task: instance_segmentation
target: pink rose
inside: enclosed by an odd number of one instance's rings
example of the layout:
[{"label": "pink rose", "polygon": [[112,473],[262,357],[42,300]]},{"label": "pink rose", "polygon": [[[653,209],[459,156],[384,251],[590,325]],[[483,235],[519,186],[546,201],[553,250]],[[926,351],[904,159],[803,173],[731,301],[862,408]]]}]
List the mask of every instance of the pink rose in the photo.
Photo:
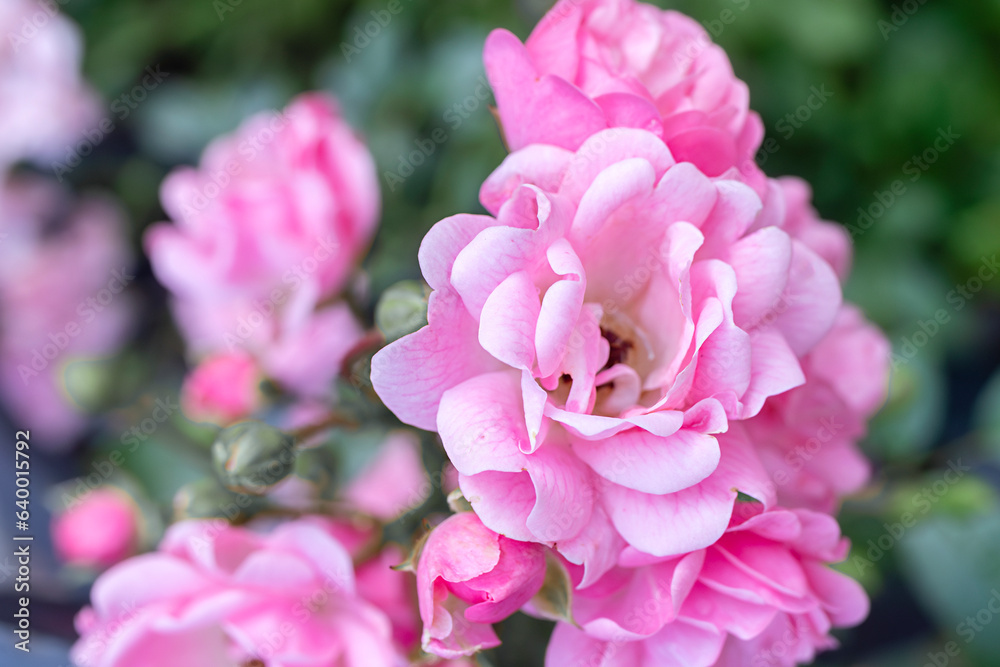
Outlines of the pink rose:
[{"label": "pink rose", "polygon": [[6,238],[0,241],[0,315],[4,324],[0,332],[0,398],[40,445],[50,448],[67,448],[88,423],[87,415],[67,390],[65,379],[66,366],[76,360],[108,356],[118,349],[129,333],[133,305],[125,291],[135,276],[131,273],[132,257],[126,241],[123,214],[114,202],[97,196],[75,200],[63,188],[41,177],[12,177],[0,185],[0,218]]},{"label": "pink rose", "polygon": [[767,191],[764,196],[764,208],[752,229],[756,230],[768,226],[777,226],[807,247],[824,260],[834,269],[841,281],[845,280],[850,272],[853,250],[847,230],[840,224],[822,220],[811,204],[812,190],[805,181],[791,176],[777,179],[767,179]]},{"label": "pink rose", "polygon": [[234,134],[220,138],[207,148],[198,169],[178,169],[165,180],[162,190],[163,205],[176,224],[159,224],[148,232],[145,243],[158,279],[173,293],[176,318],[194,356],[241,349],[253,355],[267,375],[293,391],[310,396],[326,393],[344,357],[361,335],[360,326],[344,303],[329,304],[342,290],[374,233],[380,206],[374,163],[369,151],[340,116],[334,99],[312,92],[298,97],[281,113],[263,113],[248,119]]},{"label": "pink rose", "polygon": [[423,464],[419,439],[410,431],[397,431],[390,434],[378,449],[373,460],[348,484],[343,493],[344,499],[354,508],[386,522],[392,522],[401,515],[422,505],[430,494],[431,489],[430,480]]},{"label": "pink rose", "polygon": [[171,526],[157,552],[132,558],[110,569],[96,581],[92,591],[92,606],[83,610],[76,620],[81,637],[71,652],[75,664],[86,667],[172,666],[182,664],[194,667],[240,666],[255,663],[324,667],[335,663],[347,667],[405,667],[404,648],[394,641],[392,624],[385,612],[362,595],[349,551],[338,540],[333,522],[320,518],[306,518],[278,525],[265,533],[231,526],[223,521],[188,521]]},{"label": "pink rose", "polygon": [[785,506],[804,507],[825,512],[833,512],[844,495],[859,491],[869,479],[871,464],[855,443],[866,434],[866,423],[885,400],[888,388],[890,346],[883,333],[866,321],[856,307],[844,305],[830,333],[802,360],[806,378],[805,384],[768,401],[759,415],[744,424],[777,490],[778,501]]},{"label": "pink rose", "polygon": [[[432,288],[428,326],[388,346],[372,359],[372,381],[383,402],[405,423],[439,432],[465,496],[488,527],[514,539],[554,544],[566,559],[600,569],[614,562],[615,530],[634,547],[659,556],[688,552],[716,542],[726,528],[738,488],[758,485],[763,472],[751,448],[738,436],[726,450],[715,435],[758,413],[766,400],[804,382],[797,358],[808,353],[832,325],[842,298],[837,276],[823,258],[775,226],[750,231],[762,207],[758,195],[739,181],[711,180],[689,163],[676,164],[666,145],[652,132],[619,127],[597,133],[575,151],[535,144],[511,154],[482,187],[481,200],[494,217],[461,214],[437,223],[419,249],[423,275]],[[649,531],[648,518],[685,529]]]},{"label": "pink rose", "polygon": [[417,568],[417,582],[420,612],[424,625],[422,642],[424,650],[445,658],[455,658],[500,645],[491,625],[511,615],[531,599],[541,588],[545,575],[546,562],[543,546],[516,541],[495,533],[484,526],[474,513],[464,512],[452,516],[432,530],[423,547]]},{"label": "pink rose", "polygon": [[575,150],[592,134],[609,127],[640,128],[654,133],[666,143],[677,162],[693,162],[705,175],[739,177],[763,194],[764,178],[753,159],[764,133],[760,118],[750,110],[748,86],[734,76],[728,57],[697,22],[685,15],[630,0],[561,0],[542,19],[524,45],[507,30],[495,30],[486,41],[484,60],[496,98],[505,138],[513,151],[532,144],[548,144]]},{"label": "pink rose", "polygon": [[242,352],[207,357],[185,379],[180,398],[182,409],[187,417],[196,421],[214,422],[224,426],[251,415],[261,404],[260,384],[262,376],[253,358]]},{"label": "pink rose", "polygon": [[136,504],[124,491],[111,487],[103,487],[91,491],[53,519],[52,536],[56,552],[63,561],[74,566],[95,569],[105,569],[132,555],[138,546],[141,521],[140,511]]},{"label": "pink rose", "polygon": [[817,652],[837,645],[829,633],[832,628],[858,625],[868,613],[868,598],[857,583],[825,565],[845,558],[848,546],[833,518],[805,510],[774,510],[762,513],[754,513],[744,520],[736,519],[719,542],[706,549],[670,559],[655,559],[634,551],[623,554],[622,564],[591,587],[575,592],[573,614],[578,627],[559,622],[548,648],[546,664],[561,667],[657,667],[670,663],[689,667],[767,665],[791,665],[811,661]]},{"label": "pink rose", "polygon": [[[0,6],[0,33],[5,37],[0,44],[0,167],[5,168],[25,157],[40,163],[65,159],[67,149],[83,139],[84,130],[94,130],[98,127],[97,98],[81,78],[82,43],[78,28],[51,4],[44,4],[30,0],[5,0]],[[58,172],[59,166],[57,162],[52,165]]]}]

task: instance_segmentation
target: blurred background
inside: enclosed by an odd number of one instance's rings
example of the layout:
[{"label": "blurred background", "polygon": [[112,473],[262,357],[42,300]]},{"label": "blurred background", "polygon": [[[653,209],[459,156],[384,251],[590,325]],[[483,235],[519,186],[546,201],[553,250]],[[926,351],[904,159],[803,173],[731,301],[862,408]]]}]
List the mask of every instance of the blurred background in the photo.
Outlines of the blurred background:
[{"label": "blurred background", "polygon": [[[868,622],[842,635],[842,649],[823,656],[819,665],[1000,665],[1000,543],[1000,185],[1000,0],[674,0],[654,3],[695,16],[729,53],[737,75],[751,86],[751,106],[763,116],[768,135],[757,160],[769,176],[798,175],[811,182],[818,212],[849,227],[857,252],[846,295],[888,332],[894,349],[891,395],[863,446],[877,464],[869,491],[845,504],[839,519],[855,545],[843,571],[861,580],[874,600]],[[415,250],[432,223],[453,213],[480,211],[477,188],[506,154],[488,107],[491,100],[481,61],[482,42],[493,27],[507,27],[523,39],[550,4],[544,0],[399,0],[403,10],[380,23],[387,0],[58,0],[59,9],[80,25],[85,45],[84,74],[101,98],[100,110],[112,125],[76,167],[60,175],[57,166],[19,167],[56,173],[76,190],[111,193],[121,201],[136,269],[127,291],[138,313],[119,353],[65,366],[66,395],[78,409],[97,415],[63,455],[32,450],[33,496],[58,509],[67,480],[95,474],[128,429],[153,409],[156,398],[176,396],[184,370],[183,346],[173,328],[166,298],[142,256],[140,240],[145,227],[165,218],[157,197],[160,181],[175,165],[194,164],[208,141],[256,111],[281,107],[303,89],[332,91],[376,155],[383,194],[383,224],[366,264],[372,296],[403,278],[419,278]],[[1,633],[0,664],[63,665],[73,637],[72,617],[87,598],[89,578],[59,566],[43,536],[48,515],[35,513],[31,656],[13,651],[9,627]],[[205,473],[187,441],[201,437],[181,416],[149,436],[122,467],[151,501],[168,506],[175,489]],[[539,665],[549,625],[516,616],[501,631],[510,641],[491,660],[498,665]],[[15,565],[5,546],[0,554],[1,623],[10,623]],[[0,461],[4,506],[13,501],[13,455]],[[3,441],[20,428],[17,410],[3,406]],[[0,537],[9,541],[6,519]]]}]

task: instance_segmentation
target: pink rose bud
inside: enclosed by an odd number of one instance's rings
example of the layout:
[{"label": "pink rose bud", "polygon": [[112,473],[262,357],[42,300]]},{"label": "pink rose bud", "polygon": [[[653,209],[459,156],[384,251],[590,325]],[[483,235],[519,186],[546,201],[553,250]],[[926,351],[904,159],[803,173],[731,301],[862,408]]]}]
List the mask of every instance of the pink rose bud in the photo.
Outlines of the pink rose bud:
[{"label": "pink rose bud", "polygon": [[182,410],[190,419],[227,425],[250,415],[260,406],[262,397],[259,387],[262,376],[255,362],[248,354],[238,352],[209,357],[200,363],[186,378],[181,393]]},{"label": "pink rose bud", "polygon": [[473,512],[463,512],[450,517],[432,531],[425,544],[417,568],[417,579],[420,613],[424,626],[422,643],[424,650],[444,658],[454,658],[499,645],[499,641],[490,624],[498,622],[511,615],[531,599],[541,588],[544,580],[546,563],[544,548],[538,544],[516,541],[495,533],[484,526]]},{"label": "pink rose bud", "polygon": [[97,569],[105,569],[134,554],[138,545],[140,524],[139,508],[125,492],[111,487],[102,487],[87,494],[55,518],[52,524],[52,536],[57,554],[66,563],[74,566]]}]

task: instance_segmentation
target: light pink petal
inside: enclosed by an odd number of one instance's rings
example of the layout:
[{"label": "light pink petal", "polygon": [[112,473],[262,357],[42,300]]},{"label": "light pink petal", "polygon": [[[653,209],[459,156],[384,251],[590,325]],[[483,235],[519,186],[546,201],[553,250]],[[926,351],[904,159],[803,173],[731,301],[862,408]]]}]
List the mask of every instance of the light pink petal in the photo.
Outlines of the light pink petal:
[{"label": "light pink petal", "polygon": [[639,159],[646,161],[652,166],[655,174],[661,174],[676,163],[665,145],[657,136],[645,131],[627,128],[615,128],[598,132],[586,140],[571,160],[560,187],[561,194],[574,201],[579,201],[600,173],[607,167],[624,160]]},{"label": "light pink petal", "polygon": [[401,514],[422,504],[428,495],[430,488],[429,478],[422,462],[420,444],[415,435],[407,431],[399,431],[391,434],[381,446],[375,458],[343,491],[344,498],[356,508],[384,521],[392,521]]},{"label": "light pink petal", "polygon": [[840,627],[852,627],[861,623],[868,615],[870,608],[869,600],[864,590],[858,582],[847,576],[815,562],[806,562],[803,566],[811,588],[821,600],[834,625]]},{"label": "light pink petal", "polygon": [[386,405],[402,422],[427,430],[435,430],[440,398],[445,391],[473,376],[496,368],[499,364],[477,344],[478,324],[469,315],[456,294],[448,290],[438,290],[431,294],[428,306],[429,325],[387,346],[373,357],[371,377],[375,390]]},{"label": "light pink petal", "polygon": [[141,555],[122,562],[105,572],[94,585],[91,597],[95,609],[102,617],[116,617],[132,609],[161,601],[200,593],[210,585],[208,580],[190,564],[172,556],[155,553]]},{"label": "light pink petal", "polygon": [[574,149],[587,137],[607,126],[600,108],[566,80],[552,75],[539,76],[524,45],[510,32],[498,29],[493,31],[486,40],[484,58],[487,74],[496,97],[506,139],[510,148],[516,150],[531,143],[544,143]]},{"label": "light pink petal", "polygon": [[586,282],[582,265],[574,250],[567,240],[560,239],[547,249],[548,262],[553,271],[563,278],[549,287],[543,298],[535,332],[534,344],[537,351],[539,372],[542,377],[547,377],[556,371],[565,354],[568,343],[573,331],[571,324],[577,322],[583,302]]},{"label": "light pink petal", "polygon": [[545,144],[531,144],[512,153],[493,171],[480,188],[480,202],[492,215],[497,215],[503,205],[521,185],[532,184],[547,192],[556,192],[573,153],[563,148]]},{"label": "light pink petal", "polygon": [[443,289],[449,285],[451,270],[456,258],[463,248],[469,243],[482,231],[497,224],[495,220],[487,216],[459,214],[440,221],[431,228],[421,243],[418,255],[420,265],[423,276],[432,289]]},{"label": "light pink petal", "polygon": [[598,97],[594,100],[601,108],[604,113],[609,127],[625,127],[645,130],[657,135],[661,135],[663,130],[660,112],[652,102],[640,96],[626,93],[609,93]]},{"label": "light pink petal", "polygon": [[791,348],[798,356],[802,356],[815,346],[829,330],[835,321],[842,299],[839,280],[829,265],[812,251],[799,242],[795,240],[787,289],[781,300],[781,309],[774,325],[784,334]]},{"label": "light pink petal", "polygon": [[527,526],[527,521],[536,504],[535,488],[527,472],[517,473],[506,473],[489,471],[470,476],[460,475],[459,484],[463,494],[484,524],[493,531],[512,539],[524,541],[532,541],[536,538]]},{"label": "light pink petal", "polygon": [[526,462],[525,452],[532,449],[526,426],[522,397],[521,374],[515,371],[507,371],[479,375],[445,392],[438,415],[437,428],[450,460],[461,474],[472,475],[486,471],[517,472],[524,469]]},{"label": "light pink petal", "polygon": [[680,619],[676,622],[669,624],[659,633],[647,641],[647,653],[651,665],[663,665],[674,664],[689,667],[708,667],[716,663],[725,641],[725,635],[709,623],[699,622],[688,619]]},{"label": "light pink petal", "polygon": [[803,384],[806,379],[798,360],[784,337],[774,330],[758,330],[750,338],[751,345],[752,365],[750,385],[743,397],[743,405],[740,414],[740,418],[750,418],[757,414],[763,406],[767,398],[781,394]]},{"label": "light pink petal", "polygon": [[661,495],[643,493],[607,482],[602,489],[604,506],[615,526],[630,545],[653,556],[672,556],[707,547],[720,538],[727,528],[738,490],[764,501],[767,507],[774,503],[773,486],[751,447],[744,437],[730,434],[719,436],[722,454],[718,468],[702,482],[679,492]]},{"label": "light pink petal", "polygon": [[541,306],[537,289],[528,273],[520,271],[507,277],[490,295],[484,304],[479,327],[479,342],[482,347],[500,361],[515,368],[531,368],[534,363],[534,336]]},{"label": "light pink petal", "polygon": [[599,234],[611,215],[624,204],[642,195],[647,195],[651,192],[655,182],[656,174],[652,165],[642,158],[631,158],[614,163],[597,174],[581,199],[573,222],[572,241],[586,246]]},{"label": "light pink petal", "polygon": [[525,47],[539,70],[553,74],[569,81],[575,81],[578,56],[577,34],[583,17],[583,10],[579,3],[565,2],[546,14],[538,23],[525,43]]},{"label": "light pink petal", "polygon": [[792,253],[791,240],[783,231],[770,226],[740,240],[731,247],[728,260],[736,273],[738,290],[733,302],[734,319],[741,328],[749,330],[760,324],[762,320],[771,320],[777,316],[775,309],[786,286]]},{"label": "light pink petal", "polygon": [[545,663],[548,667],[653,667],[642,661],[642,644],[635,642],[604,642],[589,636],[579,629],[567,623],[562,622],[557,624],[546,650]]},{"label": "light pink petal", "polygon": [[547,443],[527,458],[526,466],[535,490],[536,502],[525,523],[537,542],[551,543],[569,539],[576,536],[590,520],[596,494],[596,490],[589,469],[567,448],[559,446],[555,443]]},{"label": "light pink petal", "polygon": [[[682,429],[669,436],[657,436],[636,427],[601,441],[576,440],[573,445],[573,451],[602,477],[614,483],[643,493],[656,494],[672,493],[692,486],[703,480],[715,470],[721,457],[718,442],[713,436]],[[682,417],[678,412],[677,427],[681,425]]]},{"label": "light pink petal", "polygon": [[576,589],[584,589],[600,579],[616,563],[625,543],[614,528],[602,507],[598,504],[594,508],[591,518],[580,532],[575,537],[558,543],[558,552],[569,561],[584,567],[584,574]]}]

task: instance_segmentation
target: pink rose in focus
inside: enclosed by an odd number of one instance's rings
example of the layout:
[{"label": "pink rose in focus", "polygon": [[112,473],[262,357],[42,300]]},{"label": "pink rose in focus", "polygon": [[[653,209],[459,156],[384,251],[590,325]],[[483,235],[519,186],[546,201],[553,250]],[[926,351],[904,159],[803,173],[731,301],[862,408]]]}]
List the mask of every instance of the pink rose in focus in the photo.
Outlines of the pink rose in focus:
[{"label": "pink rose in focus", "polygon": [[222,425],[228,425],[252,414],[261,403],[260,383],[263,378],[253,358],[243,352],[207,357],[186,377],[181,392],[181,407],[187,417],[195,421],[212,422]]},{"label": "pink rose in focus", "polygon": [[[97,99],[81,77],[82,45],[78,28],[52,4],[45,4],[30,0],[5,0],[0,5],[0,34],[5,35],[0,45],[0,167],[5,168],[22,159],[30,159],[40,163],[65,159],[66,148],[82,139],[85,130],[95,129],[98,124]],[[58,171],[60,163],[56,162],[52,167]]]},{"label": "pink rose in focus", "polygon": [[666,143],[677,162],[693,162],[704,174],[742,179],[764,195],[764,178],[753,158],[763,136],[763,123],[749,108],[748,86],[735,77],[726,53],[714,43],[701,25],[687,16],[633,0],[560,0],[538,24],[524,45],[508,31],[497,29],[487,39],[484,57],[487,73],[496,97],[504,134],[512,151],[534,144],[550,144],[575,151],[588,137],[605,128],[626,127],[650,130]]},{"label": "pink rose in focus", "polygon": [[134,554],[140,540],[141,516],[136,503],[124,491],[111,487],[101,487],[88,493],[54,518],[52,524],[52,536],[55,549],[60,559],[70,565],[93,569],[105,569]]},{"label": "pink rose in focus", "polygon": [[[710,545],[724,533],[738,489],[758,488],[767,479],[751,446],[738,436],[723,448],[717,435],[759,412],[766,400],[805,381],[797,358],[808,353],[832,325],[842,298],[836,274],[821,257],[774,225],[751,231],[762,205],[754,190],[736,181],[710,179],[688,163],[677,164],[662,139],[644,130],[617,128],[596,133],[575,153],[553,146],[533,145],[511,154],[483,185],[480,199],[493,216],[460,215],[438,222],[422,242],[419,263],[432,290],[428,326],[380,350],[372,362],[372,382],[381,399],[404,423],[439,432],[447,454],[460,474],[460,487],[486,526],[513,539],[554,545],[567,560],[588,565],[591,579],[615,562],[618,534],[630,545],[657,556],[680,554]],[[685,529],[651,531],[648,520]]]},{"label": "pink rose in focus", "polygon": [[369,152],[340,115],[335,100],[321,93],[309,93],[294,99],[283,112],[261,113],[249,119],[234,134],[218,139],[207,148],[197,169],[178,169],[162,184],[162,203],[175,224],[155,225],[144,241],[158,279],[173,293],[176,319],[194,357],[239,349],[251,353],[265,373],[293,392],[309,396],[326,394],[343,358],[361,336],[361,327],[345,304],[331,302],[340,294],[374,233],[380,206],[375,164]]},{"label": "pink rose in focus", "polygon": [[404,648],[394,641],[392,622],[383,610],[362,596],[349,551],[337,540],[334,522],[313,516],[278,525],[264,532],[231,526],[223,521],[187,521],[171,526],[157,552],[132,558],[106,571],[92,589],[92,607],[85,608],[76,619],[81,637],[72,650],[73,662],[84,667],[172,667],[179,664],[195,667],[241,666],[255,663],[309,667],[405,667]]},{"label": "pink rose in focus", "polygon": [[508,617],[530,600],[540,589],[544,580],[546,563],[544,549],[540,545],[516,541],[495,533],[484,526],[474,513],[464,512],[452,516],[432,530],[424,545],[417,567],[417,581],[420,615],[424,625],[422,644],[426,651],[445,658],[455,658],[500,645],[491,625]]},{"label": "pink rose in focus", "polygon": [[707,549],[669,559],[656,559],[632,550],[623,555],[622,564],[591,587],[575,592],[573,614],[579,628],[559,622],[548,648],[546,664],[555,667],[657,667],[676,664],[688,667],[742,667],[759,664],[788,666],[811,661],[817,652],[837,646],[829,630],[859,624],[868,613],[868,599],[856,581],[827,567],[828,563],[843,560],[849,548],[833,518],[805,510],[776,509],[759,514],[759,509],[749,517],[736,518],[721,540]]},{"label": "pink rose in focus", "polygon": [[0,186],[0,218],[6,237],[0,245],[0,316],[3,320],[0,343],[0,398],[31,432],[34,440],[46,448],[59,449],[72,445],[73,439],[87,427],[88,417],[68,393],[64,379],[66,365],[74,360],[107,356],[115,352],[128,335],[132,319],[132,302],[125,290],[135,276],[131,273],[132,257],[126,240],[123,213],[113,201],[95,196],[75,200],[61,187],[41,177],[11,177]]}]

